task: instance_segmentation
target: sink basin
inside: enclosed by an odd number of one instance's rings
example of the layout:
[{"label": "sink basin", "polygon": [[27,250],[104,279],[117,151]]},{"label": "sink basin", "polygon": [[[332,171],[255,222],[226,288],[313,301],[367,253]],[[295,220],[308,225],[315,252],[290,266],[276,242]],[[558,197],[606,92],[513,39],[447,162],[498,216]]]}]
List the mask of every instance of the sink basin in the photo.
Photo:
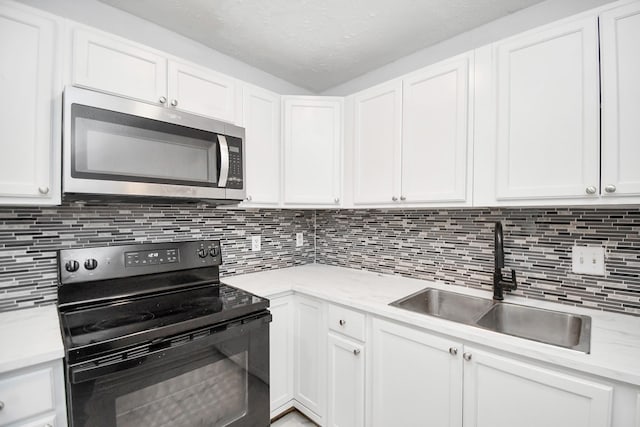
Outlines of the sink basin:
[{"label": "sink basin", "polygon": [[426,289],[391,303],[390,305],[416,312],[429,315],[443,318],[449,320],[467,324],[472,324],[495,303],[491,300],[468,296],[446,291],[435,289]]},{"label": "sink basin", "polygon": [[590,339],[591,317],[506,303],[495,304],[484,316],[477,321],[477,326],[497,332],[585,352],[589,354],[590,346]]},{"label": "sink basin", "polygon": [[502,302],[497,303],[490,299],[469,296],[436,289],[428,288],[391,303],[390,305],[415,312],[486,329],[496,332],[589,353],[590,349],[591,321],[590,317]]}]

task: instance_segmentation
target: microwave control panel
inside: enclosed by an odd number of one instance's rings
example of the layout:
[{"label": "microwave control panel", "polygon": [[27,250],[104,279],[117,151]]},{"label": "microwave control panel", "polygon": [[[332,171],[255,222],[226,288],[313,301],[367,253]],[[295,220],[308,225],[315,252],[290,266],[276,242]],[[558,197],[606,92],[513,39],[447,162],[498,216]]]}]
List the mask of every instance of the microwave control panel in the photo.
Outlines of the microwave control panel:
[{"label": "microwave control panel", "polygon": [[239,138],[226,136],[229,153],[229,170],[226,188],[235,189],[243,189],[243,163],[242,140]]}]

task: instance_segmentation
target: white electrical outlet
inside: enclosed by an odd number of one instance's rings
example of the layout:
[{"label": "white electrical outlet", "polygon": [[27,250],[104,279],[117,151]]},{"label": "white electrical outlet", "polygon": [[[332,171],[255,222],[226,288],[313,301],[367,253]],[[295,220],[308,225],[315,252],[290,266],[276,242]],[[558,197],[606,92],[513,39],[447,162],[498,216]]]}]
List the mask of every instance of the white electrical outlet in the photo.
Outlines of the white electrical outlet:
[{"label": "white electrical outlet", "polygon": [[304,242],[303,233],[301,232],[297,233],[296,234],[296,247],[300,247],[303,246]]},{"label": "white electrical outlet", "polygon": [[573,246],[572,251],[572,271],[575,273],[582,274],[603,276],[605,275],[604,254],[604,247]]},{"label": "white electrical outlet", "polygon": [[252,251],[260,251],[261,249],[261,236],[252,236],[251,239],[251,243]]}]

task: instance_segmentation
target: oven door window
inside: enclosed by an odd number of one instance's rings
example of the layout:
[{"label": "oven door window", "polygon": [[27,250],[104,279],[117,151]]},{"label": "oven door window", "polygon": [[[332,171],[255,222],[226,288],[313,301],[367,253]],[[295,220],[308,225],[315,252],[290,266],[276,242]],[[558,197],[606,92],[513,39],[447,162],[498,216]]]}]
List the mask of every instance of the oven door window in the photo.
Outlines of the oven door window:
[{"label": "oven door window", "polygon": [[70,387],[70,416],[73,427],[140,427],[144,426],[165,427],[240,426],[269,425],[268,323],[263,323],[249,332],[243,324],[241,335],[236,331],[228,331],[203,338],[198,338],[186,344],[138,358],[118,359],[113,363],[88,369],[84,365],[70,368],[68,379]]},{"label": "oven door window", "polygon": [[217,162],[217,137],[215,133],[131,115],[73,103],[71,110],[72,122],[71,148],[72,160],[71,175],[76,178],[81,178],[135,182],[166,183],[217,187]]}]

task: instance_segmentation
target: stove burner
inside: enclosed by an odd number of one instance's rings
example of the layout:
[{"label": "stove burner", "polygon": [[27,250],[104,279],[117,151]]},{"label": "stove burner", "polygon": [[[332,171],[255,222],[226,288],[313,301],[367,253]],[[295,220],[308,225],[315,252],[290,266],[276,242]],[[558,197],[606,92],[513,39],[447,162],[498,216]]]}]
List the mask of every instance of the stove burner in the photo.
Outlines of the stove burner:
[{"label": "stove burner", "polygon": [[190,311],[188,310],[204,309],[211,310],[217,312],[222,308],[222,303],[219,297],[215,296],[209,297],[199,297],[199,298],[183,302],[179,306],[179,310]]},{"label": "stove burner", "polygon": [[135,323],[142,322],[153,319],[155,317],[153,313],[149,312],[141,312],[143,313],[122,314],[110,319],[104,319],[95,323],[87,325],[83,328],[85,332],[94,332],[123,326]]}]

